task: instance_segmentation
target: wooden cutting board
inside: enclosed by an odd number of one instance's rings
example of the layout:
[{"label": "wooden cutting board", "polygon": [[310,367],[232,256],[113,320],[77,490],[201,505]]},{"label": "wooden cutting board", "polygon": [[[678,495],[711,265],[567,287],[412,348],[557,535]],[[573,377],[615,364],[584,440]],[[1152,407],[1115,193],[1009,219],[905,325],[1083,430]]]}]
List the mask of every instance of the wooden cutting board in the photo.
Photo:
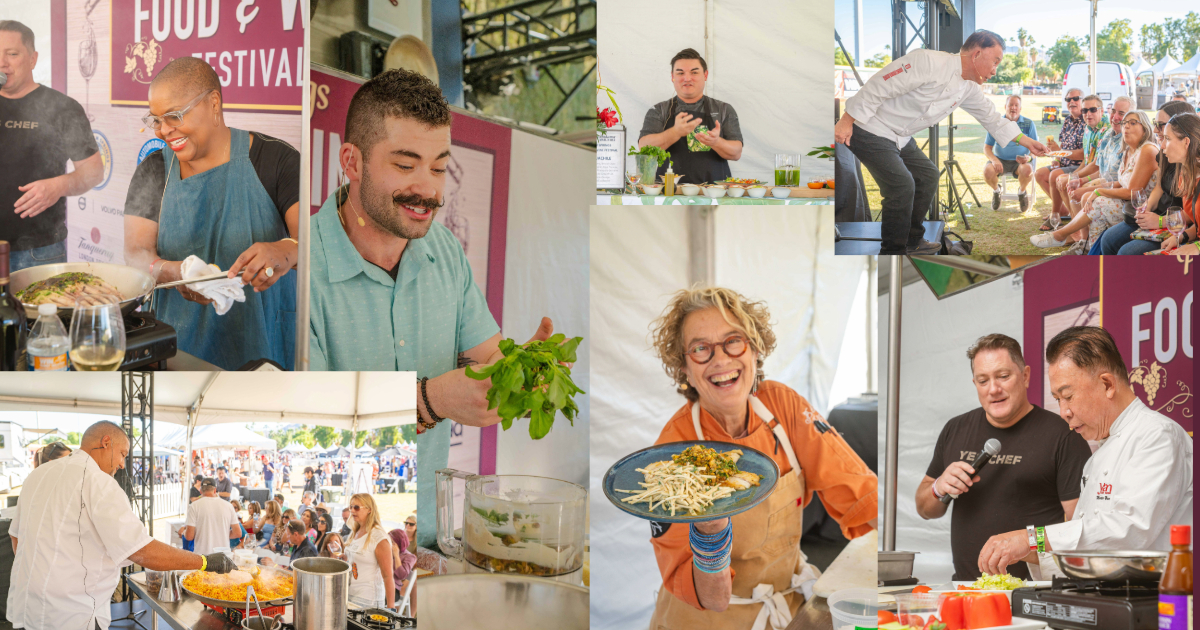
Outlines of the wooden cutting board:
[{"label": "wooden cutting board", "polygon": [[814,585],[813,590],[814,595],[826,598],[840,590],[851,588],[861,588],[876,589],[878,582],[878,558],[877,554],[878,540],[877,530],[865,535],[851,540]]}]

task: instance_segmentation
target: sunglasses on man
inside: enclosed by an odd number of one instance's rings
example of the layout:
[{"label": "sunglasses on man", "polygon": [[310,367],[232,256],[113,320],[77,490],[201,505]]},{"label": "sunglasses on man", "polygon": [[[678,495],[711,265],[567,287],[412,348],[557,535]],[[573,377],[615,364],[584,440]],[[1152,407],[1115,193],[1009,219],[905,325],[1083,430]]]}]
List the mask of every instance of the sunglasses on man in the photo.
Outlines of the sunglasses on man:
[{"label": "sunglasses on man", "polygon": [[1080,101],[1082,97],[1076,96],[1074,97],[1068,97],[1064,100],[1069,103],[1071,102]]},{"label": "sunglasses on man", "polygon": [[1102,107],[1084,107],[1086,108],[1081,108],[1081,112],[1086,113],[1094,113],[1102,111]]}]

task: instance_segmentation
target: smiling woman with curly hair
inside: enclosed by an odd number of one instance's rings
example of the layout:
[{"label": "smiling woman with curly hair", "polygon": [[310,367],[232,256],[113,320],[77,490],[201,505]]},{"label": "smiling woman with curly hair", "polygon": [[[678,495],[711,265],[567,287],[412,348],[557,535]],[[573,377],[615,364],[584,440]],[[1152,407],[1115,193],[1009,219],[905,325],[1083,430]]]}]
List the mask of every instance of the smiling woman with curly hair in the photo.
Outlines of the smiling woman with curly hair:
[{"label": "smiling woman with curly hair", "polygon": [[662,430],[656,444],[696,440],[720,441],[744,449],[753,449],[773,459],[780,469],[780,477],[770,497],[755,508],[731,517],[689,525],[652,524],[652,542],[664,583],[650,627],[672,630],[687,628],[751,628],[763,607],[784,614],[779,598],[755,601],[754,589],[767,584],[786,601],[788,615],[794,614],[805,600],[801,589],[792,589],[794,575],[802,583],[816,578],[799,549],[804,508],[816,493],[848,539],[864,535],[875,529],[877,478],[831,425],[827,424],[805,399],[784,384],[764,379],[763,362],[777,347],[767,305],[725,288],[697,287],[678,291],[652,326],[652,344],[677,392],[687,399]]}]

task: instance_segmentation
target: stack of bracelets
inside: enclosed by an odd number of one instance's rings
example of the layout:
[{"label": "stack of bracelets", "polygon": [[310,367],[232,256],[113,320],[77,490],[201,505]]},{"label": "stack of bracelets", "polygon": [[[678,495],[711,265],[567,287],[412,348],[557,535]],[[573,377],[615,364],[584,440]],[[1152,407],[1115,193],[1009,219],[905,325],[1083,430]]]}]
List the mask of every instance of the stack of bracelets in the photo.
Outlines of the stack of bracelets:
[{"label": "stack of bracelets", "polygon": [[689,528],[689,538],[691,549],[693,553],[693,562],[696,567],[707,573],[719,573],[729,567],[732,544],[732,521],[730,520],[727,526],[723,531],[711,535],[702,533],[693,526]]}]

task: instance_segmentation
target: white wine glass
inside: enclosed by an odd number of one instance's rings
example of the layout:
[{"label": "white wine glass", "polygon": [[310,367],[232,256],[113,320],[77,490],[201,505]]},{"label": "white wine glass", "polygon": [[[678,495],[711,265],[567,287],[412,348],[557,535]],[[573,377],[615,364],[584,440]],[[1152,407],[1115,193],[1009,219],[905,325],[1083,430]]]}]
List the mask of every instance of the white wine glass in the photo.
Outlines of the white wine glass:
[{"label": "white wine glass", "polygon": [[69,356],[76,371],[116,371],[125,359],[126,343],[125,327],[119,303],[86,305],[77,302],[73,311],[70,329],[71,348]]},{"label": "white wine glass", "polygon": [[1060,227],[1062,218],[1060,214],[1052,210],[1049,221],[1052,231],[1056,231]]},{"label": "white wine glass", "polygon": [[1171,206],[1168,210],[1165,219],[1165,225],[1168,230],[1175,238],[1177,244],[1184,229],[1184,219],[1181,206]]},{"label": "white wine glass", "polygon": [[1135,190],[1132,194],[1131,201],[1134,208],[1137,213],[1143,212],[1145,210],[1145,206],[1148,200],[1148,194],[1143,190]]}]

